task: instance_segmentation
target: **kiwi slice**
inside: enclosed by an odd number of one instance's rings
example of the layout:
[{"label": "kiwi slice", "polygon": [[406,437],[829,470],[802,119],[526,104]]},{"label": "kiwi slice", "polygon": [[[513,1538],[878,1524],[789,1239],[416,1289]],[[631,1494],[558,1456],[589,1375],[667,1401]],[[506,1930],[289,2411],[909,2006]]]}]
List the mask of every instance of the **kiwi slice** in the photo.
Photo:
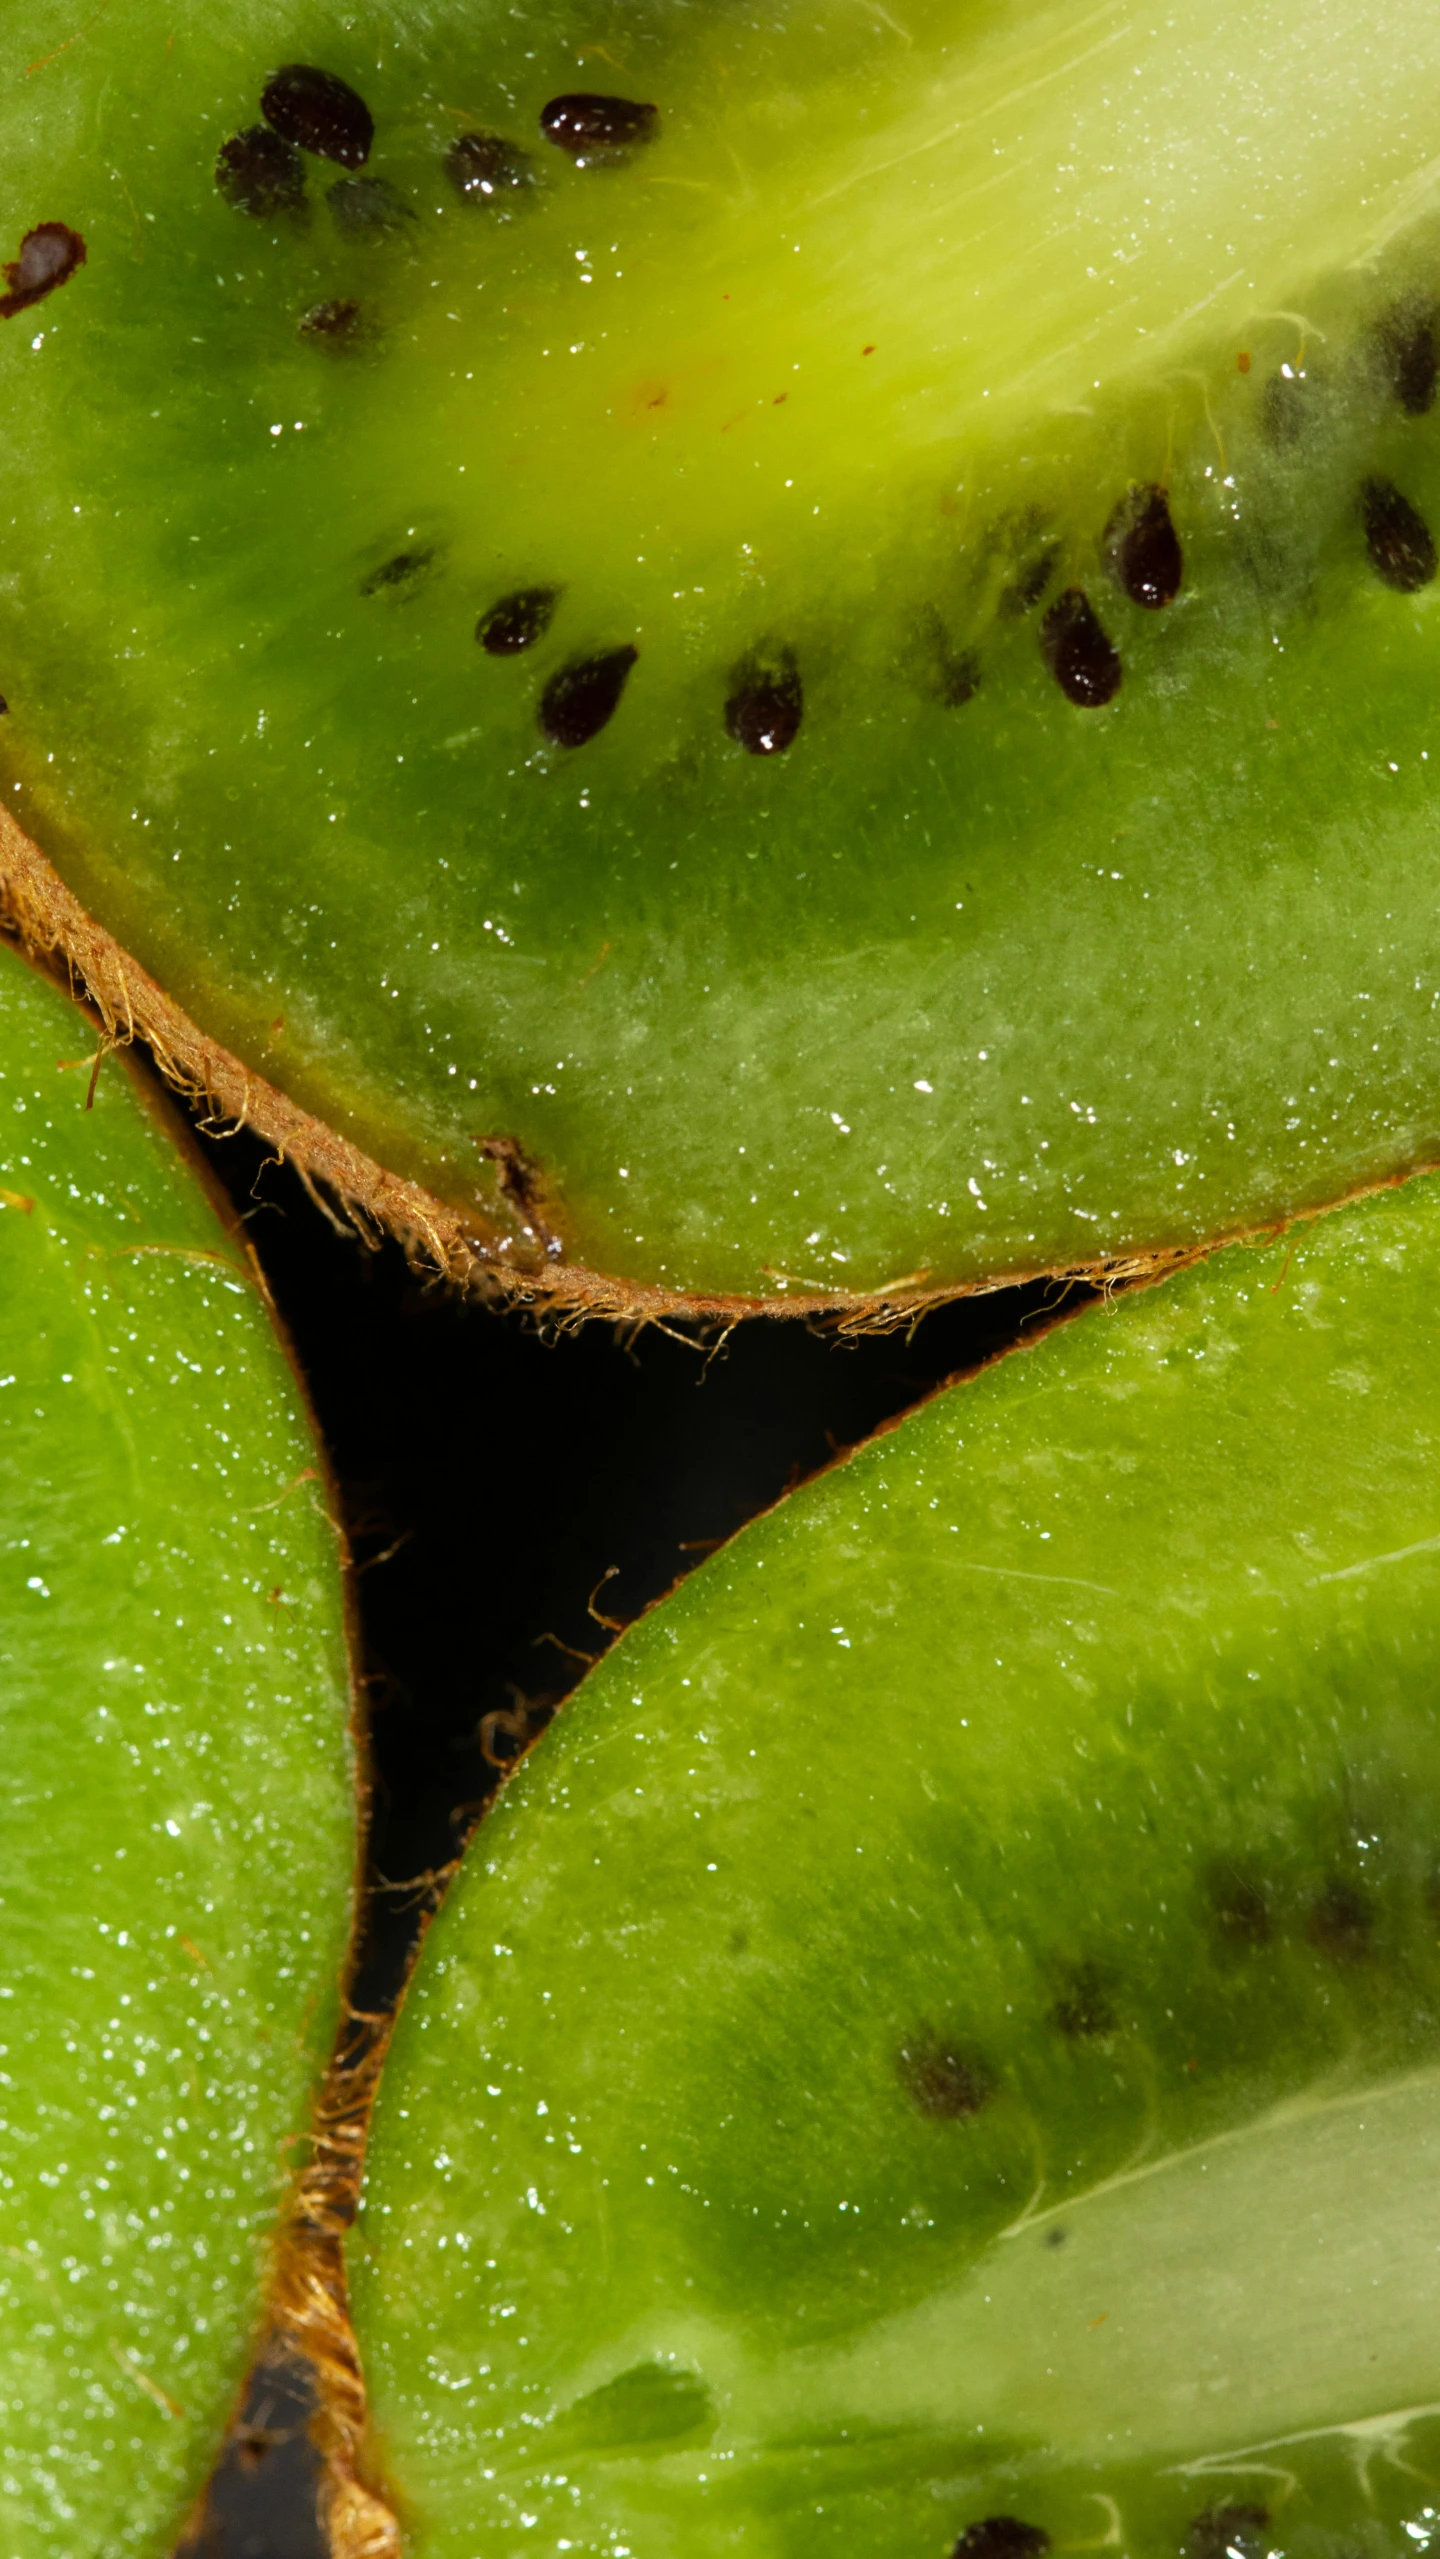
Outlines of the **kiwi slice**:
[{"label": "kiwi slice", "polygon": [[989,2559],[1111,2548],[1144,2559],[1427,2549],[1440,2511],[1440,1679],[1440,1417],[1433,1354],[1440,1187],[1421,1183],[1324,1220],[1291,1249],[1245,1249],[1074,1322],[948,1391],[755,1523],[621,1640],[503,1792],[428,1939],[381,2082],[350,2272],[372,2397],[374,2454],[416,2559],[530,2551]]},{"label": "kiwi slice", "polygon": [[14,274],[0,351],[10,512],[0,610],[4,801],[92,912],[190,1015],[188,1068],[265,1126],[290,1102],[292,1151],[353,1190],[357,1148],[433,1198],[432,1235],[577,1304],[871,1298],[1171,1252],[1342,1196],[1436,1156],[1435,554],[1440,30],[1416,0],[1378,32],[1278,0],[1147,22],[1072,4],[694,12],[667,0],[385,10],[257,0],[225,13],[117,0],[76,35],[69,0],[27,0],[6,26],[0,145]]},{"label": "kiwi slice", "polygon": [[0,2545],[17,2559],[162,2559],[217,2449],[263,2306],[276,2216],[304,2158],[311,2106],[335,2025],[355,1860],[355,1762],[343,1586],[314,1437],[258,1281],[156,1091],[116,1060],[95,1068],[95,1030],[68,998],[0,944],[0,1930]]}]

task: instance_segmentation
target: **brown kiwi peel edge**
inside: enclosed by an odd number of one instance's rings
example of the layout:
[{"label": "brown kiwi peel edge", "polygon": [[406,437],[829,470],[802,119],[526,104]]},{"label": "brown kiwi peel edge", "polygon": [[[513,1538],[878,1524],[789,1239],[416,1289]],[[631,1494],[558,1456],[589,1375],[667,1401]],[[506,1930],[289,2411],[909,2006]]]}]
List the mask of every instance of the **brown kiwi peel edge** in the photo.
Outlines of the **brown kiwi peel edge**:
[{"label": "brown kiwi peel edge", "polygon": [[936,1305],[1037,1281],[1101,1291],[1161,1279],[1232,1243],[1272,1243],[1291,1226],[1440,1168],[1430,1159],[1356,1186],[1335,1200],[1200,1241],[998,1273],[930,1288],[923,1270],[874,1291],[803,1291],[762,1297],[694,1292],[644,1285],[564,1260],[564,1208],[514,1137],[478,1138],[478,1152],[497,1164],[499,1196],[511,1215],[505,1226],[472,1207],[462,1210],[380,1164],[208,1036],[70,892],[44,852],[0,806],[0,929],[92,1006],[108,1047],[144,1043],[163,1077],[200,1115],[207,1134],[217,1138],[249,1128],[292,1168],[328,1222],[371,1249],[390,1237],[421,1275],[494,1305],[528,1310],[541,1323],[563,1328],[597,1317],[631,1329],[677,1321],[714,1331],[751,1317],[827,1319],[841,1334],[906,1329]]}]

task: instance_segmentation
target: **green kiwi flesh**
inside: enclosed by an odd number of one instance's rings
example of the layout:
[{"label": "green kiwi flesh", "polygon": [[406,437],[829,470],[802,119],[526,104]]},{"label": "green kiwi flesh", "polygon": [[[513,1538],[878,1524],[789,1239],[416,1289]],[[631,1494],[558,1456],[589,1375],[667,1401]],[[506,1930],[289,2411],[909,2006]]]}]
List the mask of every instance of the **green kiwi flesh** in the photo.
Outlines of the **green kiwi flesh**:
[{"label": "green kiwi flesh", "polygon": [[1434,1364],[1440,1187],[1424,1182],[1318,1222],[1291,1248],[1245,1249],[1075,1321],[948,1391],[751,1526],[620,1641],[502,1793],[427,1940],[382,2079],[349,2267],[371,2397],[375,2475],[389,2483],[413,2559],[546,2550],[657,2559],[741,2550],[770,2559],[1033,2559],[1044,2550],[1384,2558],[1431,2545],[1440,2513],[1440,1683],[1440,1414]]},{"label": "green kiwi flesh", "polygon": [[114,1059],[102,1064],[87,1108],[96,1033],[68,998],[0,944],[0,2143],[0,2544],[9,2559],[164,2559],[217,2450],[260,2319],[276,2215],[297,2169],[337,2013],[355,1866],[354,1762],[342,1579],[307,1414],[248,1259],[219,1217],[156,1092]]},{"label": "green kiwi flesh", "polygon": [[[79,895],[218,1043],[472,1222],[484,1248],[533,1270],[565,1260],[639,1286],[770,1298],[953,1286],[1231,1234],[1434,1158],[1440,1145],[1433,527],[1440,519],[1434,313],[1440,302],[1440,31],[1416,0],[1379,23],[1275,1],[1155,22],[1116,4],[685,11],[676,0],[348,10],[257,0],[223,13],[118,0],[76,34],[68,0],[25,0],[2,36],[0,227],[70,226],[87,258],[0,326],[7,529],[0,611],[3,797]],[[351,85],[375,131],[365,165],[300,151],[259,117],[278,64],[315,66]],[[541,112],[579,88],[657,111],[597,156],[547,140]],[[217,158],[255,132],[288,172],[280,197],[215,184]],[[1156,503],[1179,552],[1154,557]]]}]

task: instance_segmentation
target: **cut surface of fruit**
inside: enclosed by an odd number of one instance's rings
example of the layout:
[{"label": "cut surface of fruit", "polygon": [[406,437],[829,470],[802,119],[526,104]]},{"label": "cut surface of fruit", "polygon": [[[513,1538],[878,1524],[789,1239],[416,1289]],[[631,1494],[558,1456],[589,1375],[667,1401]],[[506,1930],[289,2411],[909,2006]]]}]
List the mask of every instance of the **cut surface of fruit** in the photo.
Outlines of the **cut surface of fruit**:
[{"label": "cut surface of fruit", "polygon": [[1216,2559],[1232,2545],[1317,2559],[1430,2546],[1440,2506],[1440,1961],[1436,1925],[1440,1790],[1440,1405],[1434,1380],[1440,1185],[1423,1183],[1322,1220],[1291,1249],[1245,1250],[1076,1321],[935,1400],[752,1526],[615,1646],[500,1798],[427,1941],[381,2084],[350,2268],[376,2457],[417,2559],[529,2550],[1032,2559],[1049,2547]]},{"label": "cut surface of fruit", "polygon": [[336,2016],[355,1865],[354,1768],[342,1575],[307,1416],[251,1265],[222,1223],[159,1097],[113,1060],[103,1063],[87,1110],[95,1032],[67,997],[0,945],[0,1935],[0,2546],[20,2559],[162,2559],[216,2451],[261,2311],[270,2236],[302,2148]]},{"label": "cut surface of fruit", "polygon": [[[32,0],[4,31],[2,219],[48,289],[0,337],[9,528],[0,624],[4,797],[78,895],[216,1040],[387,1165],[464,1211],[502,1262],[606,1271],[636,1285],[764,1298],[962,1285],[1235,1233],[1440,1155],[1436,775],[1440,33],[1433,10],[1227,5],[1158,22],[1125,6],[960,5],[696,16],[673,1],[381,11],[251,0],[237,14],[116,0],[77,35],[61,0]],[[83,243],[83,266],[36,242],[47,225]]]}]

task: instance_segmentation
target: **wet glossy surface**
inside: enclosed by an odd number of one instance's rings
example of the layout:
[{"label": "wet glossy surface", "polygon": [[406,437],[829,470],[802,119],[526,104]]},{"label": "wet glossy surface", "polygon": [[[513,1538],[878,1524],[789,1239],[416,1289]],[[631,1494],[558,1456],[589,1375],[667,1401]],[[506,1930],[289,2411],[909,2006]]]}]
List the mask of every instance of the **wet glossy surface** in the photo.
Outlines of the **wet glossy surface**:
[{"label": "wet glossy surface", "polygon": [[1440,1835],[1440,1412],[1435,1367],[1440,1191],[1424,1182],[1081,1319],[936,1400],[752,1526],[618,1641],[501,1796],[427,1941],[382,2085],[351,2272],[383,2460],[401,2498],[414,2559],[537,2549],[892,2559],[995,2559],[1094,2546],[1097,2518],[1135,2559],[1214,2559],[1231,2541],[1302,2559],[1396,2558],[1433,2537],[1440,2426],[1436,1837]]},{"label": "wet glossy surface", "polygon": [[[1375,570],[1358,494],[1373,479],[1440,522],[1440,442],[1420,398],[1431,242],[1406,229],[1416,176],[1440,154],[1440,34],[1417,0],[1379,36],[1281,1],[1155,27],[1123,10],[958,22],[935,0],[896,30],[840,11],[730,28],[721,65],[669,6],[356,19],[255,0],[238,22],[115,0],[78,45],[62,0],[35,0],[11,46],[0,124],[12,230],[60,217],[87,239],[89,263],[1,339],[8,575],[0,600],[5,795],[88,901],[217,1037],[387,1161],[482,1215],[498,1207],[491,1136],[532,1158],[569,1258],[665,1284],[778,1294],[1051,1266],[1262,1220],[1440,1150],[1433,616]],[[306,215],[240,213],[209,181],[219,146],[249,124],[273,67],[294,60],[343,78],[376,123],[365,179],[384,182],[406,217],[346,234],[325,202],[334,164],[307,160]],[[541,138],[541,111],[603,65],[604,94],[659,108],[655,138],[612,165],[581,168]],[[736,665],[784,642],[804,677],[804,722],[786,753],[738,753],[724,721]],[[1163,489],[1185,576],[1162,612],[1113,577],[1105,529],[1133,489]],[[560,670],[638,648],[619,710],[576,751],[548,743],[539,714]],[[1084,593],[1125,674],[1069,700],[1036,646],[1041,617],[1070,588]],[[476,623],[501,597],[563,588],[550,629],[507,663],[474,646]],[[530,153],[539,181],[462,197],[453,159],[467,133]],[[424,552],[424,580],[364,591],[387,562]]]},{"label": "wet glossy surface", "polygon": [[0,946],[0,2438],[0,2540],[23,2559],[162,2559],[219,2445],[258,2316],[267,2238],[301,2142],[335,2016],[354,1862],[353,1765],[339,1563],[306,1414],[247,1261],[120,1061],[104,1063],[85,1111],[96,1033],[63,997]]}]

